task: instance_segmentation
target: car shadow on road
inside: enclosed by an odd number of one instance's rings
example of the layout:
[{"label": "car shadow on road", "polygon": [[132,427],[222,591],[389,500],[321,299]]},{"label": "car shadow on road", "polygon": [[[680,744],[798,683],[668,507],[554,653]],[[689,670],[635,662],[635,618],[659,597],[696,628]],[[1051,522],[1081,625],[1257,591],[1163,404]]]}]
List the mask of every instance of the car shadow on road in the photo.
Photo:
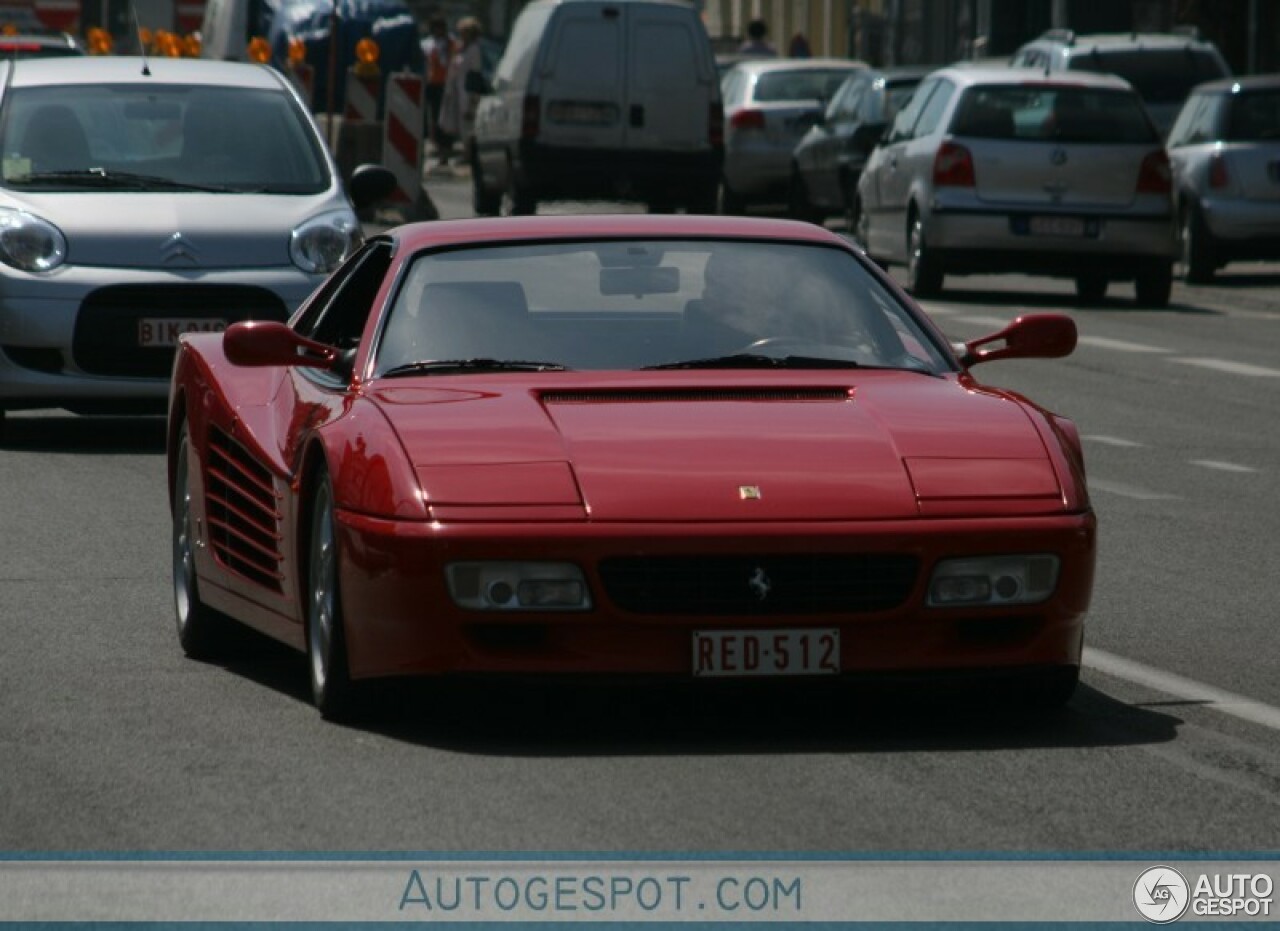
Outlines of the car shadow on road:
[{"label": "car shadow on road", "polygon": [[166,420],[159,416],[78,416],[59,412],[47,416],[10,414],[0,421],[0,452],[60,454],[148,454],[165,452]]}]

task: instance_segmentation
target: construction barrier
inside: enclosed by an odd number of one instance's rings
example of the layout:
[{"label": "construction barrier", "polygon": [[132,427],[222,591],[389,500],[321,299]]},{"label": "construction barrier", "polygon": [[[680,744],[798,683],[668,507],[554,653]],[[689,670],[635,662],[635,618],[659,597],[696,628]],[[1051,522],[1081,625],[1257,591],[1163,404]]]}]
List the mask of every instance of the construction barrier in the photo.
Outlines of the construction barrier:
[{"label": "construction barrier", "polygon": [[422,130],[424,123],[424,81],[421,75],[411,72],[401,72],[389,76],[386,91],[386,103],[382,147],[382,164],[394,173],[398,183],[392,202],[401,205],[415,205],[421,197],[423,169],[424,145]]},{"label": "construction barrier", "polygon": [[378,103],[380,79],[378,75],[368,76],[359,76],[354,67],[347,70],[344,118],[347,122],[360,121],[376,123],[380,117]]}]

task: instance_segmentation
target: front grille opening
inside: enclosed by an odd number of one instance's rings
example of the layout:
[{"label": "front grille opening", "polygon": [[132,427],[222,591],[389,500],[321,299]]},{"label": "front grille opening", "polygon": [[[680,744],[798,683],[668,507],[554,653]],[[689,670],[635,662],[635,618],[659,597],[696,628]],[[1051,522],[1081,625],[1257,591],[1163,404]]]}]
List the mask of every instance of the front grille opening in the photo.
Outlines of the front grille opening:
[{"label": "front grille opening", "polygon": [[250,319],[285,321],[289,315],[284,302],[273,292],[260,287],[236,285],[167,284],[163,285],[112,285],[92,291],[82,303],[77,316],[73,340],[72,356],[77,366],[88,374],[139,377],[167,378],[172,371],[174,346],[140,346],[139,323],[145,319],[235,322]]},{"label": "front grille opening", "polygon": [[64,358],[60,349],[56,348],[34,347],[24,347],[4,345],[0,349],[14,364],[26,369],[46,374],[62,374],[64,367]]},{"label": "front grille opening", "polygon": [[487,624],[469,624],[466,629],[467,634],[476,646],[486,651],[507,652],[534,652],[545,647],[549,638],[547,624],[533,624],[485,623]]},{"label": "front grille opening", "polygon": [[541,396],[542,402],[550,404],[635,403],[672,402],[754,402],[771,401],[780,402],[847,401],[850,396],[848,388],[742,389],[677,389],[633,389],[554,391],[544,392]]},{"label": "front grille opening", "polygon": [[1042,622],[1036,618],[1016,618],[974,619],[961,620],[956,623],[956,629],[960,640],[967,644],[983,646],[992,645],[1008,645],[1024,642],[1032,638],[1040,628]]},{"label": "front grille opening", "polygon": [[623,611],[641,614],[711,616],[758,616],[831,613],[862,614],[890,610],[904,604],[914,589],[919,570],[919,558],[904,554],[763,554],[738,556],[619,557],[604,559],[598,568],[608,598]]}]

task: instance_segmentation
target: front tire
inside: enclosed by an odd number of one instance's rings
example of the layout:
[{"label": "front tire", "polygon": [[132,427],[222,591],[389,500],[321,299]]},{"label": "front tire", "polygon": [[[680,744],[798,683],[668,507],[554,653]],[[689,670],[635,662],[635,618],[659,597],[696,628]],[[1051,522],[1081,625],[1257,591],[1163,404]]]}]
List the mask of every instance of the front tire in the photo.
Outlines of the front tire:
[{"label": "front tire", "polygon": [[1172,266],[1170,262],[1156,261],[1139,270],[1135,282],[1136,303],[1141,307],[1156,308],[1163,308],[1167,306],[1171,297],[1172,281]]},{"label": "front tire", "polygon": [[195,565],[195,543],[190,476],[191,458],[188,427],[184,422],[178,437],[172,508],[172,576],[176,625],[179,642],[185,654],[193,659],[207,659],[215,656],[225,648],[230,620],[201,601]]},{"label": "front tire", "polygon": [[306,636],[308,664],[313,701],[324,718],[334,720],[349,716],[355,705],[355,690],[350,679],[341,596],[339,586],[339,558],[332,487],[327,470],[322,469],[317,476],[310,512],[308,555]]},{"label": "front tire", "polygon": [[502,203],[502,191],[491,191],[486,188],[483,172],[479,158],[473,155],[472,164],[473,210],[478,217],[490,217],[499,215]]},{"label": "front tire", "polygon": [[926,242],[922,217],[917,213],[913,213],[908,232],[908,287],[916,298],[935,296],[942,291],[944,274],[938,264],[935,256],[930,250]]},{"label": "front tire", "polygon": [[527,216],[536,214],[537,201],[524,184],[520,183],[514,163],[509,163],[508,167],[506,188],[502,195],[501,212],[502,216]]},{"label": "front tire", "polygon": [[1079,301],[1084,304],[1097,304],[1102,302],[1105,297],[1109,283],[1107,278],[1101,275],[1093,274],[1085,274],[1075,277],[1075,288]]}]

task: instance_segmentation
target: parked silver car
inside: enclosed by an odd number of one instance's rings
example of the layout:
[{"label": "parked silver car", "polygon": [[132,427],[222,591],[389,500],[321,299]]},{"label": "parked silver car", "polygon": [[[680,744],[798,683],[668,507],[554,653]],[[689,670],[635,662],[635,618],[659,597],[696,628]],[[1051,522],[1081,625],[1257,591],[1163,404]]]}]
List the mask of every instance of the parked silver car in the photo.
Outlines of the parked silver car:
[{"label": "parked silver car", "polygon": [[1177,247],[1168,158],[1136,92],[1119,77],[1092,74],[1046,77],[1022,69],[956,67],[939,70],[927,77],[870,158],[860,178],[857,235],[871,256],[882,262],[907,264],[910,287],[919,296],[938,293],[947,274],[1014,272],[1072,277],[1082,301],[1101,301],[1111,280],[1134,280],[1139,304],[1162,307],[1168,302]]},{"label": "parked silver car", "polygon": [[[164,409],[174,348],[182,332],[221,329],[233,321],[251,318],[283,320],[362,239],[356,213],[309,113],[283,75],[267,66],[190,59],[107,57],[68,57],[0,62],[0,361],[0,410],[57,407],[83,412]],[[386,196],[389,172],[379,167],[352,180],[352,197]]]},{"label": "parked silver car", "polygon": [[820,119],[825,106],[850,73],[867,67],[862,63],[844,59],[816,58],[808,59],[764,58],[740,61],[725,73],[721,83],[725,120],[725,148],[720,203],[722,213],[740,213],[751,204],[786,203],[791,175],[791,155],[799,139]]},{"label": "parked silver car", "polygon": [[1198,86],[1189,97],[1170,134],[1167,145],[1172,164],[1181,235],[1183,271],[1187,282],[1200,283],[1211,280],[1217,269],[1236,259],[1280,259],[1280,74],[1215,81]]}]

